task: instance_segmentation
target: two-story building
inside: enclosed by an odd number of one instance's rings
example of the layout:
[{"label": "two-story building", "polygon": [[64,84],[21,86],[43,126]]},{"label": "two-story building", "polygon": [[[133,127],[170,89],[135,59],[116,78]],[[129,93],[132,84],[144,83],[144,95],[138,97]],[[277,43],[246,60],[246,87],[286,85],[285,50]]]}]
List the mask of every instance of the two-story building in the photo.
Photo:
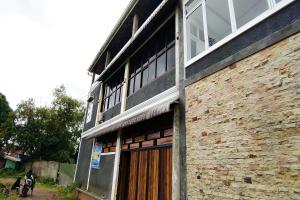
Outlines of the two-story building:
[{"label": "two-story building", "polygon": [[93,76],[87,104],[87,108],[74,181],[79,184],[79,198],[84,199],[139,199],[143,200],[192,199],[300,199],[300,151],[300,94],[300,0],[132,0],[100,50],[88,70]]}]

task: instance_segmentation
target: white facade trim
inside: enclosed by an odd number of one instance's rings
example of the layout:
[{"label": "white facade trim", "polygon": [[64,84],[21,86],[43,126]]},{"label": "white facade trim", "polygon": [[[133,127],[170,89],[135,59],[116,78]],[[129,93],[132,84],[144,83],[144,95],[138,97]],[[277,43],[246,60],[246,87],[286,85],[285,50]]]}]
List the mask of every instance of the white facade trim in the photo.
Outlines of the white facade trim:
[{"label": "white facade trim", "polygon": [[171,100],[175,100],[179,97],[178,88],[175,86],[169,89],[138,105],[126,111],[107,121],[95,127],[88,130],[82,134],[81,138],[91,137],[96,136],[98,132],[112,125],[130,118],[134,116],[138,115],[146,111],[159,106],[162,104]]},{"label": "white facade trim", "polygon": [[[277,3],[276,4],[273,8],[270,8],[263,13],[244,25],[236,31],[230,34],[215,44],[189,60],[188,61],[187,54],[188,53],[185,53],[185,67],[187,67],[194,63],[200,59],[214,51],[225,44],[243,33],[264,20],[282,9],[291,3],[295,1],[296,0],[282,0],[281,2]],[[187,52],[188,51],[187,46],[187,40],[186,38],[185,40],[185,51]],[[186,27],[186,15],[184,11],[184,22],[185,22],[184,26]],[[186,29],[184,35],[185,37],[187,37]]]}]

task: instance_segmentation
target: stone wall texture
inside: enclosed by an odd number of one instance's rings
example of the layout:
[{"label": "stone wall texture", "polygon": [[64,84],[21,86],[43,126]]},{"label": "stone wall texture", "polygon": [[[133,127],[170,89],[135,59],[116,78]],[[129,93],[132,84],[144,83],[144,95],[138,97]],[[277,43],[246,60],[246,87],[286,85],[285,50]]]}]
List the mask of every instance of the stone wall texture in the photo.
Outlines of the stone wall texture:
[{"label": "stone wall texture", "polygon": [[188,200],[205,199],[300,199],[300,32],[268,48],[261,51],[193,84],[186,87],[186,106],[187,176]]}]

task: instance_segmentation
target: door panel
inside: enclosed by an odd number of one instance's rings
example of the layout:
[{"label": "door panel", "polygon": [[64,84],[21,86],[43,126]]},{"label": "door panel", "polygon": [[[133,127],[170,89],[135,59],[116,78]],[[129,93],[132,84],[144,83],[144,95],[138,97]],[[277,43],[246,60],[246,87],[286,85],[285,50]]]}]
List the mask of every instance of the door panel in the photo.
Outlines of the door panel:
[{"label": "door panel", "polygon": [[137,199],[138,200],[142,200],[146,199],[147,176],[148,155],[148,151],[142,151],[140,152],[139,153],[139,162],[138,177]]},{"label": "door panel", "polygon": [[121,158],[120,171],[119,185],[118,200],[172,200],[172,147],[161,147],[163,148],[152,149],[148,149],[136,150],[128,152],[122,152]]},{"label": "door panel", "polygon": [[151,150],[153,151],[149,151],[149,172],[148,181],[149,179],[148,188],[148,200],[156,200],[158,197],[158,189],[159,171],[159,150]]},{"label": "door panel", "polygon": [[160,179],[161,177],[160,184],[161,191],[160,194],[160,199],[165,200],[171,200],[172,198],[172,149],[170,148],[166,149],[161,149],[161,154],[160,152],[161,159],[161,163],[160,168],[161,174]]},{"label": "door panel", "polygon": [[129,183],[128,196],[128,200],[135,200],[136,198],[136,185],[137,175],[138,159],[138,155],[139,153],[135,151],[132,151],[130,155],[130,164]]}]

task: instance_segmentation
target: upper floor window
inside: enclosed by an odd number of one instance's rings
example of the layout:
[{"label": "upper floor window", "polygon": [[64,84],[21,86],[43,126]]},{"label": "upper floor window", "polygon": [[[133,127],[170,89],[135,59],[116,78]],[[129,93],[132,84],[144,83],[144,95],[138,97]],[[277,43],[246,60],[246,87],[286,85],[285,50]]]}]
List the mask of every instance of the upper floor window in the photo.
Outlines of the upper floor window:
[{"label": "upper floor window", "polygon": [[115,73],[109,80],[104,83],[104,95],[102,105],[102,112],[104,112],[111,108],[117,104],[121,102],[122,98],[123,85],[124,81],[124,67],[123,67]]},{"label": "upper floor window", "polygon": [[208,50],[217,43],[233,33],[241,29],[245,25],[251,21],[253,21],[260,15],[269,9],[273,7],[282,0],[188,0],[185,5],[186,30],[187,54],[187,61]]},{"label": "upper floor window", "polygon": [[175,67],[175,22],[173,17],[164,27],[160,30],[134,55],[130,61],[130,70],[129,89],[128,94],[130,95],[134,93],[161,75]]},{"label": "upper floor window", "polygon": [[86,123],[89,123],[90,122],[92,118],[92,114],[93,110],[94,100],[93,99],[88,102],[87,110],[86,119]]}]

